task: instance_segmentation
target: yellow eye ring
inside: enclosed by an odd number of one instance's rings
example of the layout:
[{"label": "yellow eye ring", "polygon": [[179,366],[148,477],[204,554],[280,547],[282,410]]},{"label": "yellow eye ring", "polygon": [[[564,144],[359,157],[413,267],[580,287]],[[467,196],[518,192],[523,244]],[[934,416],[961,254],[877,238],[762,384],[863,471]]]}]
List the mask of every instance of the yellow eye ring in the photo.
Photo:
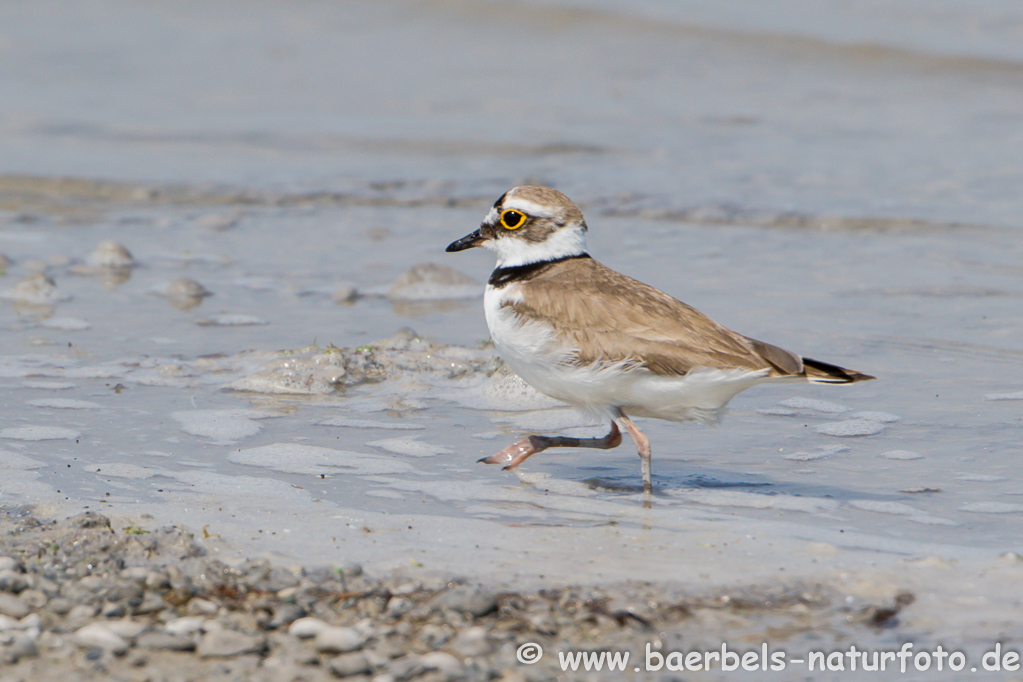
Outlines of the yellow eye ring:
[{"label": "yellow eye ring", "polygon": [[510,230],[514,230],[523,226],[526,221],[526,216],[520,211],[513,209],[505,209],[500,215],[500,223],[503,228]]}]

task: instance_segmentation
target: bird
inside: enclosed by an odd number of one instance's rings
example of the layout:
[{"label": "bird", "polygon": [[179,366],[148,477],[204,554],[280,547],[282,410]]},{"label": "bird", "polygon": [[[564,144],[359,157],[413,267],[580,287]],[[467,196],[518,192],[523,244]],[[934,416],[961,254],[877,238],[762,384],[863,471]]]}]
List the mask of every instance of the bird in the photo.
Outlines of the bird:
[{"label": "bird", "polygon": [[739,393],[759,383],[789,381],[831,384],[849,384],[876,378],[863,373],[808,358],[730,330],[672,296],[606,266],[589,255],[586,243],[587,224],[580,209],[563,193],[547,186],[518,186],[499,197],[476,230],[446,246],[447,253],[481,247],[493,252],[498,260],[485,288],[484,311],[492,342],[507,366],[537,391],[580,410],[611,426],[606,436],[590,438],[529,435],[497,453],[478,461],[514,469],[536,453],[556,447],[613,449],[623,442],[619,423],[635,443],[641,462],[643,492],[652,494],[651,449],[649,439],[633,424],[632,417],[717,423],[728,402]]}]

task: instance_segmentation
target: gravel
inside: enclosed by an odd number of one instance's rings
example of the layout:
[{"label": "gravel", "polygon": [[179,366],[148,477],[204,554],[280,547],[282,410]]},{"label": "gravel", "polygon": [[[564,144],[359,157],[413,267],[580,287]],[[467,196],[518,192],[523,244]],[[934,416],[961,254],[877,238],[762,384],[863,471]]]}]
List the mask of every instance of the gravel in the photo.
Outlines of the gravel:
[{"label": "gravel", "polygon": [[677,639],[688,647],[705,642],[778,640],[781,632],[847,637],[851,626],[865,632],[893,632],[900,611],[914,602],[904,593],[892,604],[861,605],[855,610],[819,586],[783,585],[701,594],[666,585],[624,584],[595,587],[561,587],[532,591],[502,590],[445,577],[399,574],[369,577],[358,564],[286,569],[261,559],[230,565],[208,555],[191,533],[177,527],[143,528],[132,521],[115,523],[93,511],[63,520],[42,520],[28,508],[0,509],[0,681],[102,680],[164,682],[208,679],[265,682],[315,682],[345,678],[362,682],[537,681],[565,678],[553,654],[528,667],[516,660],[516,649],[526,642],[538,642],[546,651],[612,648],[641,656],[645,642]]}]

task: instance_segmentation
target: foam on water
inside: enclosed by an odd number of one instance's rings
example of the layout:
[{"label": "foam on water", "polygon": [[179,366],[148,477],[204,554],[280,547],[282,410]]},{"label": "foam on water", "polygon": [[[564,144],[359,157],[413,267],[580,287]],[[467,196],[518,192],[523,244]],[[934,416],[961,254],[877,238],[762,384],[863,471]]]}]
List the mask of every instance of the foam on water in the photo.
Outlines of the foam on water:
[{"label": "foam on water", "polygon": [[221,410],[195,410],[174,412],[170,416],[181,425],[181,430],[191,435],[203,437],[222,443],[233,442],[259,433],[263,427],[257,420],[271,418],[279,415],[254,410],[240,409],[223,409]]},{"label": "foam on water", "polygon": [[413,471],[413,467],[408,463],[392,458],[315,446],[290,443],[277,443],[275,444],[232,452],[229,456],[230,461],[241,464],[266,468],[289,473],[320,475],[350,474],[363,476],[402,473]]},{"label": "foam on water", "polygon": [[828,414],[837,414],[847,412],[850,408],[833,402],[803,397],[794,397],[781,401],[779,404],[783,407],[807,410]]},{"label": "foam on water", "polygon": [[81,437],[81,432],[75,430],[62,427],[33,425],[18,427],[12,427],[0,429],[0,438],[6,438],[14,440],[29,441],[60,440],[74,440]]},{"label": "foam on water", "polygon": [[985,394],[984,398],[989,401],[1023,400],[1023,391],[1018,392],[1006,393],[993,393]]},{"label": "foam on water", "polygon": [[971,502],[961,506],[959,510],[964,512],[990,514],[1000,514],[1023,513],[1023,505],[1013,503],[991,502]]},{"label": "foam on water", "polygon": [[100,404],[90,401],[65,398],[40,398],[26,401],[26,404],[36,407],[60,409],[72,409],[76,410],[91,409],[102,409]]},{"label": "foam on water", "polygon": [[826,435],[838,437],[851,437],[875,435],[886,429],[884,423],[868,419],[851,419],[826,424],[822,424],[814,427],[814,431]]},{"label": "foam on water", "polygon": [[914,460],[923,459],[924,456],[916,452],[905,450],[891,450],[881,454],[881,457],[894,460]]},{"label": "foam on water", "polygon": [[197,320],[196,324],[203,326],[256,326],[270,324],[267,320],[253,315],[241,314],[240,313],[230,314],[225,313],[223,314],[218,314]]},{"label": "foam on water", "polygon": [[385,422],[363,419],[355,419],[343,417],[332,417],[318,421],[318,425],[363,429],[415,430],[422,430],[426,428],[423,424],[396,422]]},{"label": "foam on water", "polygon": [[886,424],[895,423],[903,419],[899,416],[888,412],[872,411],[863,411],[854,413],[849,416],[853,419],[861,419]]},{"label": "foam on water", "polygon": [[80,318],[70,317],[54,317],[41,321],[40,325],[47,328],[65,331],[84,331],[92,328],[92,324],[86,320]]},{"label": "foam on water", "polygon": [[380,448],[393,453],[414,457],[432,457],[443,454],[453,454],[452,450],[444,447],[430,444],[411,438],[391,438],[367,442],[366,445]]},{"label": "foam on water", "polygon": [[77,384],[70,382],[51,381],[35,380],[26,380],[21,382],[21,385],[26,388],[50,390],[67,390],[76,388]]}]

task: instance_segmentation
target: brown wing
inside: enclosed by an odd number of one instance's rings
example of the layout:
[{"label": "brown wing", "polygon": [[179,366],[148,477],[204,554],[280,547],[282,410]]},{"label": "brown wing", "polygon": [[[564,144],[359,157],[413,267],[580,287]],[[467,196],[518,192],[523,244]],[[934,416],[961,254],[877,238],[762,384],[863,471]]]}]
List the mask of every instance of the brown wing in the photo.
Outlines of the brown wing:
[{"label": "brown wing", "polygon": [[[566,260],[551,267],[529,280],[529,286],[522,288],[522,301],[508,304],[521,316],[554,326],[578,348],[580,361],[634,361],[642,364],[655,374],[679,376],[698,366],[757,370],[768,369],[771,375],[801,374],[805,368],[799,356],[779,348],[740,335],[720,325],[693,308],[650,286],[614,271],[591,258]],[[567,290],[573,290],[573,296],[564,295]]]}]

